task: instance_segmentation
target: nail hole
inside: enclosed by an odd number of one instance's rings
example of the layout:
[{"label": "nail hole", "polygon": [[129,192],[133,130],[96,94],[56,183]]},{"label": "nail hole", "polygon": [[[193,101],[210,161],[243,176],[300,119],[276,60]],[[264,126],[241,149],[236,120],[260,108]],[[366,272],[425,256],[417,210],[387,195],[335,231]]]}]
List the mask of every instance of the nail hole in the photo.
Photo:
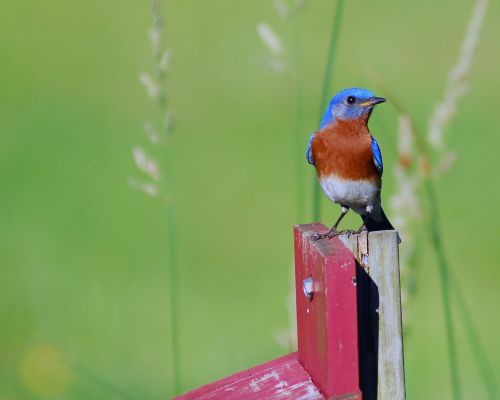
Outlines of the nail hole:
[{"label": "nail hole", "polygon": [[306,297],[310,300],[312,300],[313,296],[313,287],[314,281],[313,283],[313,279],[311,276],[303,280],[303,291]]}]

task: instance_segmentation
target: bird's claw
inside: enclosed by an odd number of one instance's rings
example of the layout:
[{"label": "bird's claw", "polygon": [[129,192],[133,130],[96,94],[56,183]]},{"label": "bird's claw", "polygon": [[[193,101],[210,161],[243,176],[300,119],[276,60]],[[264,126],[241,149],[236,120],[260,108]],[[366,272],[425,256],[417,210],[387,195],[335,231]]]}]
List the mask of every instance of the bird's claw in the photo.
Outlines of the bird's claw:
[{"label": "bird's claw", "polygon": [[339,235],[339,232],[335,231],[329,231],[326,235],[327,238],[330,239]]},{"label": "bird's claw", "polygon": [[322,234],[315,232],[317,233],[313,233],[311,237],[313,239],[311,240],[317,241],[322,239],[326,237],[326,234]]},{"label": "bird's claw", "polygon": [[350,233],[348,233],[348,237],[350,237],[351,234],[361,234],[363,232],[367,232],[368,230],[364,223],[357,231],[350,231]]},{"label": "bird's claw", "polygon": [[339,234],[339,232],[335,231],[330,231],[326,233],[315,233],[311,236],[312,240],[317,241],[317,240],[326,239],[331,239]]},{"label": "bird's claw", "polygon": [[357,232],[358,234],[364,232],[368,232],[368,230],[365,224],[363,224],[358,230]]},{"label": "bird's claw", "polygon": [[312,240],[317,241],[317,240],[326,239],[331,239],[337,236],[343,235],[347,235],[348,239],[349,238],[353,235],[359,234],[363,232],[367,231],[367,227],[363,225],[362,227],[355,231],[356,230],[344,230],[340,231],[332,230],[326,233],[315,233],[311,236]]},{"label": "bird's claw", "polygon": [[356,231],[350,230],[345,230],[340,233],[343,234],[347,235],[348,238],[353,235],[357,233]]}]

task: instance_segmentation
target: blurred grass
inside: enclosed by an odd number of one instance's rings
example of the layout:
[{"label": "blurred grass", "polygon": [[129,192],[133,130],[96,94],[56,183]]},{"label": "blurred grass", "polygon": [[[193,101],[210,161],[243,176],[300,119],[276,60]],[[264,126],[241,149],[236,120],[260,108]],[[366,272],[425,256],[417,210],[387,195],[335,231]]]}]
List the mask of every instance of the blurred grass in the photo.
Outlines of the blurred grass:
[{"label": "blurred grass", "polygon": [[[136,77],[149,63],[150,56],[146,32],[150,25],[149,2],[118,1],[73,3],[55,0],[44,3],[29,1],[5,4],[1,13],[0,66],[0,248],[2,272],[0,283],[0,399],[41,398],[24,384],[19,368],[25,354],[43,344],[53,347],[70,364],[96,378],[90,380],[75,372],[64,394],[48,398],[94,399],[125,398],[163,398],[171,391],[165,234],[161,205],[127,187],[125,179],[136,171],[130,156],[131,147],[142,140],[142,125],[151,108]],[[175,51],[170,93],[177,120],[175,165],[180,247],[182,372],[185,390],[284,353],[271,336],[286,324],[292,225],[295,220],[293,88],[288,78],[265,69],[265,52],[254,30],[261,19],[285,28],[266,2],[236,3],[227,0],[215,2],[165,2],[167,40]],[[500,359],[497,282],[499,275],[496,251],[500,195],[494,172],[498,169],[497,99],[500,83],[496,77],[500,56],[497,50],[499,3],[490,6],[471,77],[471,90],[449,132],[451,146],[459,152],[459,161],[438,187],[445,246],[491,361]],[[353,85],[374,87],[367,70],[374,69],[422,123],[443,90],[448,69],[455,59],[473,3],[424,1],[410,11],[406,4],[393,1],[374,4],[350,2],[346,6],[336,64],[334,90]],[[408,398],[450,398],[443,322],[436,264],[427,247],[422,248],[419,291],[411,308],[413,332],[405,345]],[[305,147],[309,133],[317,126],[317,108],[331,23],[330,2],[310,2],[302,26],[301,82]],[[381,107],[370,122],[385,157],[384,199],[392,190],[391,171],[396,151],[396,115],[391,107]],[[487,398],[462,330],[457,335],[464,398]],[[323,221],[328,225],[335,220],[339,210],[323,200]],[[358,218],[348,215],[346,225],[358,226]],[[313,173],[304,160],[305,174]]]},{"label": "blurred grass", "polygon": [[[318,117],[318,121],[322,121],[326,109],[332,96],[332,84],[334,72],[336,71],[335,64],[337,49],[340,38],[341,24],[343,16],[344,0],[338,0],[335,4],[335,13],[332,22],[332,30],[330,38],[330,42],[326,53],[327,55],[321,99]],[[320,219],[321,213],[321,204],[320,200],[321,192],[320,186],[317,180],[313,179],[312,200],[311,210],[312,212],[312,220],[316,221]]]}]

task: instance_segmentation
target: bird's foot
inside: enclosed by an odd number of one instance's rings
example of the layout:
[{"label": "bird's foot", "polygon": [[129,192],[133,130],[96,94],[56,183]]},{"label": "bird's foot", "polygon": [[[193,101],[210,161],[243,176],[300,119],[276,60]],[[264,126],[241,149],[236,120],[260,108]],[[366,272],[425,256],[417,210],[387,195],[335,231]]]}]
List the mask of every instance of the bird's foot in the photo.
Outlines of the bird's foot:
[{"label": "bird's foot", "polygon": [[352,230],[348,229],[350,230],[344,230],[338,233],[340,234],[347,235],[348,238],[353,235],[359,233],[356,231]]},{"label": "bird's foot", "polygon": [[341,234],[345,234],[349,239],[352,235],[356,235],[366,231],[368,230],[364,224],[357,230],[345,230],[338,233]]},{"label": "bird's foot", "polygon": [[363,232],[367,232],[368,230],[365,224],[363,224],[356,232],[356,234],[359,234]]},{"label": "bird's foot", "polygon": [[316,241],[316,240],[327,239],[331,239],[338,236],[342,235],[346,235],[349,237],[352,235],[359,233],[359,231],[349,230],[345,230],[339,231],[335,230],[331,230],[326,233],[320,234],[322,233],[315,233],[312,235],[312,239]]},{"label": "bird's foot", "polygon": [[328,239],[328,240],[340,234],[342,232],[338,232],[335,230],[331,230],[326,233],[315,233],[311,236],[314,241],[320,240],[323,239]]}]

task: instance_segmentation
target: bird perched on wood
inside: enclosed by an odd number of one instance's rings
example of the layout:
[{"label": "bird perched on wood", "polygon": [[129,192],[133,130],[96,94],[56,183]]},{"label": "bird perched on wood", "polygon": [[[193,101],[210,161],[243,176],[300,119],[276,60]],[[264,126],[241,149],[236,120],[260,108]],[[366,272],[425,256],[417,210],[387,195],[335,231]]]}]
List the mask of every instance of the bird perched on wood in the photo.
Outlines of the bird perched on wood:
[{"label": "bird perched on wood", "polygon": [[349,88],[340,92],[332,98],[323,116],[319,130],[312,134],[309,140],[306,155],[307,161],[315,166],[320,184],[326,196],[335,203],[341,205],[341,214],[329,232],[324,234],[316,234],[316,239],[331,238],[341,233],[337,231],[338,224],[351,208],[362,217],[363,223],[358,231],[346,231],[350,233],[358,233],[364,230],[373,231],[394,229],[384,213],[381,204],[381,192],[383,167],[382,156],[377,142],[368,129],[367,123],[375,106],[387,100],[381,97],[376,97],[370,90],[359,88]]}]

